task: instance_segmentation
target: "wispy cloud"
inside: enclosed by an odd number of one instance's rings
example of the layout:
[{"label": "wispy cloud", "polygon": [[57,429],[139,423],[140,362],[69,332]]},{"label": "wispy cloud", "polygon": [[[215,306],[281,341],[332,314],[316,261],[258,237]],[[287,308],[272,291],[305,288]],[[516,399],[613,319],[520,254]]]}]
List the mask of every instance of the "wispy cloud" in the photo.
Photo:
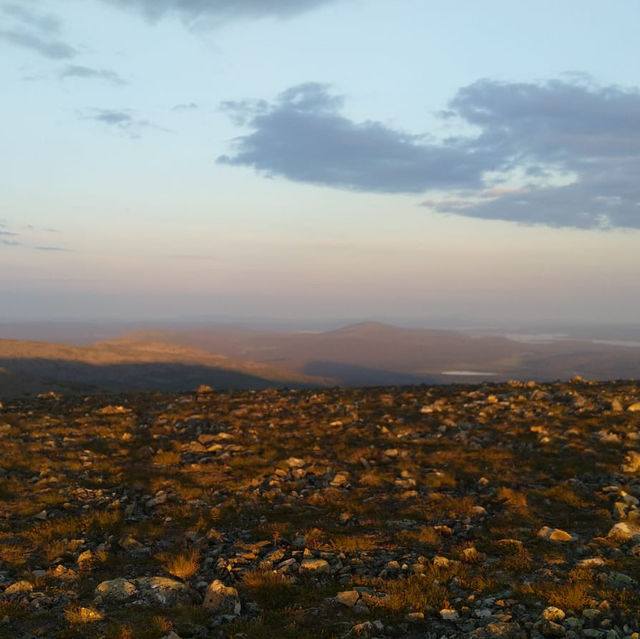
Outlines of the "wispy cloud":
[{"label": "wispy cloud", "polygon": [[126,83],[117,73],[111,70],[99,68],[99,69],[89,67],[81,65],[67,65],[60,73],[60,78],[73,78],[105,81],[117,85],[125,85]]},{"label": "wispy cloud", "polygon": [[77,53],[76,49],[65,43],[57,40],[49,39],[45,39],[33,33],[23,30],[16,29],[14,30],[0,30],[0,39],[14,45],[29,49],[45,57],[53,59],[66,59],[73,58]]},{"label": "wispy cloud", "polygon": [[0,39],[13,45],[28,49],[50,59],[69,59],[74,57],[77,53],[76,49],[59,39],[60,23],[56,17],[49,14],[35,12],[23,5],[17,4],[7,4],[1,8],[3,14],[14,23],[11,27],[0,29]]},{"label": "wispy cloud", "polygon": [[102,0],[110,5],[126,8],[132,8],[140,12],[147,18],[151,20],[157,20],[166,15],[177,15],[186,23],[192,26],[213,26],[225,22],[245,18],[263,18],[267,17],[284,18],[291,17],[337,1],[338,0]]},{"label": "wispy cloud", "polygon": [[93,108],[81,114],[81,118],[95,121],[114,129],[132,138],[138,138],[143,130],[148,128],[159,129],[158,127],[148,120],[139,118],[130,110],[107,109]]},{"label": "wispy cloud", "polygon": [[7,4],[1,8],[3,13],[26,25],[44,33],[57,33],[60,29],[60,23],[59,19],[52,15],[48,14],[42,14],[33,12],[24,5],[16,4]]},{"label": "wispy cloud", "polygon": [[191,101],[191,103],[179,104],[173,106],[171,110],[176,112],[197,110],[201,107],[197,104]]},{"label": "wispy cloud", "polygon": [[33,248],[36,250],[40,251],[51,252],[71,252],[71,249],[65,248],[66,247],[52,246],[34,246]]},{"label": "wispy cloud", "polygon": [[[265,175],[359,191],[390,193],[440,192],[424,204],[439,212],[528,223],[587,228],[640,227],[640,93],[635,89],[601,87],[582,82],[553,80],[545,83],[502,83],[483,79],[459,90],[440,117],[465,127],[471,126],[480,133],[440,139],[424,134],[410,134],[374,121],[354,122],[342,114],[343,97],[334,95],[325,85],[310,83],[290,88],[272,102],[261,101],[227,102],[222,105],[237,125],[250,131],[234,140],[232,153],[217,158],[220,163],[252,167]],[[519,174],[517,188],[512,184],[515,174]]]}]

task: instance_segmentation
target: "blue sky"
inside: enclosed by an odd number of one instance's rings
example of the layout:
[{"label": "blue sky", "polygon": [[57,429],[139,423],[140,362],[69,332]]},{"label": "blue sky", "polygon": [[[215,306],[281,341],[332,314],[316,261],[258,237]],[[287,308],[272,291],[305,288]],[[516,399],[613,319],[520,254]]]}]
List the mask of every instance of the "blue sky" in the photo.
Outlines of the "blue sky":
[{"label": "blue sky", "polygon": [[635,322],[640,313],[640,96],[637,70],[640,3],[483,1],[361,0],[0,0],[0,78],[3,88],[0,193],[0,320],[73,318],[80,319],[378,319],[427,324],[450,319],[460,324],[518,320]]}]

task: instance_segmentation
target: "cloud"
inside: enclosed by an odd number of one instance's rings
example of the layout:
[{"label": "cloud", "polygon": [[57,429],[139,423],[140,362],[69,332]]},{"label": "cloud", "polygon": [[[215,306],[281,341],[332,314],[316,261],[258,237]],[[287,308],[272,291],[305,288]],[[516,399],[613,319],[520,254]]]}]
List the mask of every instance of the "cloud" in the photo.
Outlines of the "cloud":
[{"label": "cloud", "polygon": [[112,128],[116,129],[130,137],[135,138],[139,137],[141,131],[147,128],[159,128],[147,120],[137,118],[128,110],[104,109],[96,108],[81,114],[81,118],[93,120]]},{"label": "cloud", "polygon": [[17,29],[15,30],[0,30],[0,38],[14,45],[29,49],[45,57],[53,59],[64,59],[73,58],[77,53],[75,49],[69,45],[58,40],[46,39],[25,30]]},{"label": "cloud", "polygon": [[296,86],[280,94],[275,101],[227,102],[222,105],[236,124],[250,131],[234,140],[232,153],[218,157],[219,163],[252,167],[264,175],[352,190],[389,193],[435,193],[423,204],[437,212],[534,224],[585,228],[640,227],[640,93],[635,89],[598,86],[579,78],[538,83],[502,83],[484,79],[460,89],[439,117],[474,133],[437,139],[425,134],[410,134],[374,121],[356,122],[342,115],[343,98],[332,94],[326,86],[312,83]]},{"label": "cloud", "polygon": [[8,246],[18,246],[22,244],[18,241],[14,240],[0,240],[0,244],[2,244]]},{"label": "cloud", "polygon": [[134,8],[141,12],[150,20],[157,20],[168,14],[177,14],[183,21],[191,26],[200,25],[210,26],[236,19],[249,18],[263,18],[268,17],[285,18],[294,16],[337,0],[161,0],[102,0],[113,6]]},{"label": "cloud", "polygon": [[98,79],[106,81],[116,85],[123,85],[127,83],[115,72],[107,69],[97,69],[80,65],[67,65],[60,73],[60,77],[65,78]]},{"label": "cloud", "polygon": [[28,9],[23,5],[13,4],[9,4],[2,8],[3,12],[26,25],[45,33],[57,33],[60,29],[60,21],[54,16],[47,14],[37,14]]},{"label": "cloud", "polygon": [[[640,184],[637,179],[640,169],[640,93],[636,90],[554,80],[544,83],[501,83],[483,80],[461,89],[449,105],[454,115],[479,128],[480,134],[474,142],[475,147],[496,157],[502,156],[504,169],[518,168],[529,175],[521,190],[470,203],[455,212],[474,217],[585,228],[640,227]],[[554,175],[571,176],[567,183],[554,184]]]},{"label": "cloud", "polygon": [[[0,236],[17,236],[18,234],[14,232],[4,231],[0,231]],[[4,227],[6,225],[0,225],[0,226]]]},{"label": "cloud", "polygon": [[197,104],[193,102],[189,103],[177,104],[170,110],[178,112],[198,110],[201,107]]},{"label": "cloud", "polygon": [[45,57],[53,59],[71,59],[78,53],[73,47],[61,41],[57,37],[60,30],[60,22],[56,17],[48,14],[35,13],[23,5],[9,4],[1,8],[2,12],[15,23],[13,28],[0,29],[0,39],[17,46],[29,49]]},{"label": "cloud", "polygon": [[283,176],[292,180],[361,191],[393,193],[421,193],[428,189],[460,187],[480,187],[482,170],[489,166],[491,158],[468,152],[466,148],[453,143],[447,145],[433,141],[421,135],[414,135],[392,129],[378,122],[353,122],[340,114],[342,99],[329,93],[325,85],[310,83],[294,87],[282,93],[274,103],[226,103],[222,105],[238,123],[246,123],[253,132],[235,139],[233,154],[219,157],[218,163],[250,166],[269,176]]},{"label": "cloud", "polygon": [[36,250],[40,251],[51,252],[70,252],[70,249],[64,248],[65,247],[53,246],[34,246],[33,248]]}]

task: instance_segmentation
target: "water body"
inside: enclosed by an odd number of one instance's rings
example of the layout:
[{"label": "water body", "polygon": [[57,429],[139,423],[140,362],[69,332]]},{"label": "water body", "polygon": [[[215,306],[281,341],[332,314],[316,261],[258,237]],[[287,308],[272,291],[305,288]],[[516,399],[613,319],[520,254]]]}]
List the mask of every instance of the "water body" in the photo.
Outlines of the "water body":
[{"label": "water body", "polygon": [[493,376],[498,375],[498,373],[477,371],[463,371],[465,370],[459,371],[456,370],[452,371],[442,371],[441,373],[442,375],[457,376]]}]

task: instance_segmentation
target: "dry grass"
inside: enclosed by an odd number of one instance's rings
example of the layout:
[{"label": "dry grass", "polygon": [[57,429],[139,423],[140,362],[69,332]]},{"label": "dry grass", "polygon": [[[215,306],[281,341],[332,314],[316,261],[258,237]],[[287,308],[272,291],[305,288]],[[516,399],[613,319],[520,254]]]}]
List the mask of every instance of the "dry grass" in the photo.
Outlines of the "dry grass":
[{"label": "dry grass", "polygon": [[182,580],[186,580],[193,576],[198,570],[200,566],[200,552],[196,549],[192,549],[187,551],[174,554],[165,553],[157,555],[156,558],[160,561],[165,570],[170,574]]}]

